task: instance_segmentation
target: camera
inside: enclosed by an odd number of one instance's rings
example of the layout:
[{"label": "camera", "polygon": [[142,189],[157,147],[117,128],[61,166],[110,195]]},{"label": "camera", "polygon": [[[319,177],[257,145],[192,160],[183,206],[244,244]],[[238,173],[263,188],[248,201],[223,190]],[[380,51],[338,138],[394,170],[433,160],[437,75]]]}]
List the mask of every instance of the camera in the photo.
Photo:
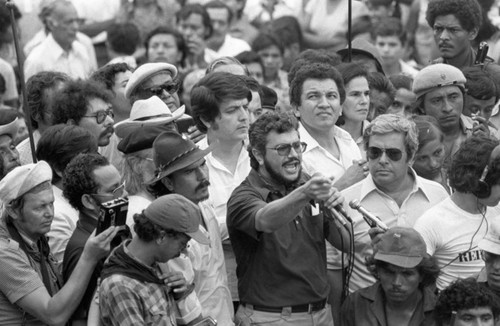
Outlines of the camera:
[{"label": "camera", "polygon": [[96,231],[96,235],[100,233],[105,230],[111,226],[117,226],[126,225],[126,220],[128,208],[128,199],[123,197],[108,201],[100,204],[100,212],[97,225]]}]

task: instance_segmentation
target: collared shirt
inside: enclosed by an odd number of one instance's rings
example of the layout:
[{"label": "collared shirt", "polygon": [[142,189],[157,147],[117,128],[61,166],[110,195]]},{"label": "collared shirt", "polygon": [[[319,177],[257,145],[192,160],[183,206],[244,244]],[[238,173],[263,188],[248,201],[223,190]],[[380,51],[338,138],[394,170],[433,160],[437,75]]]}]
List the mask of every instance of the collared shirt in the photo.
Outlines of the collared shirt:
[{"label": "collared shirt", "polygon": [[54,204],[54,216],[50,230],[47,235],[51,252],[59,263],[62,264],[65,251],[67,244],[75,229],[78,219],[78,212],[68,201],[63,195],[63,191],[54,185],[52,187],[55,199]]},{"label": "collared shirt", "polygon": [[[340,317],[340,326],[383,326],[387,325],[387,321],[385,305],[385,300],[383,290],[379,282],[373,285],[359,290],[348,297],[342,306]],[[433,313],[436,302],[436,296],[429,287],[425,287],[422,293],[422,296],[417,304],[409,322],[408,326],[431,326],[435,325]]]},{"label": "collared shirt", "polygon": [[86,49],[80,42],[76,41],[73,42],[70,51],[66,52],[54,39],[51,33],[44,39],[44,41],[31,51],[25,62],[25,76],[26,80],[37,73],[43,71],[56,71],[66,73],[71,77],[76,79],[81,78],[86,80],[93,71],[92,62]]},{"label": "collared shirt", "polygon": [[[411,191],[400,207],[393,199],[377,188],[370,174],[365,179],[350,187],[342,191],[346,204],[354,199],[358,200],[363,207],[380,218],[389,228],[397,226],[406,227],[413,227],[418,218],[427,210],[447,197],[448,193],[439,183],[422,178],[416,175],[415,171],[410,168],[410,172],[414,180]],[[351,292],[355,291],[373,284],[376,280],[367,269],[365,265],[365,257],[374,253],[371,244],[371,240],[368,234],[369,226],[358,211],[352,209],[347,205],[343,205],[347,212],[353,220],[355,253],[354,260],[354,266],[349,286]]]},{"label": "collared shirt", "polygon": [[241,39],[235,38],[228,34],[226,34],[224,41],[220,48],[216,51],[217,55],[221,57],[226,56],[233,56],[233,57],[245,51],[250,51],[251,49],[250,45],[245,41]]},{"label": "collared shirt", "polygon": [[194,240],[189,241],[187,250],[188,256],[184,255],[170,260],[166,263],[159,266],[166,271],[174,271],[181,272],[189,283],[194,283],[195,287],[195,291],[201,306],[203,316],[210,316],[216,320],[221,325],[234,325],[233,320],[234,314],[230,291],[229,291],[223,250],[220,235],[219,227],[212,207],[205,202],[200,202],[198,205],[202,212],[203,219],[207,229],[200,225],[200,229],[210,240],[210,245],[204,245],[199,243]]},{"label": "collared shirt", "polygon": [[[240,301],[247,304],[276,307],[290,306],[315,302],[324,299],[328,296],[329,290],[326,273],[326,256],[325,239],[329,239],[329,235],[335,226],[319,212],[315,212],[310,204],[305,205],[299,214],[291,221],[275,231],[267,233],[258,231],[255,226],[256,215],[258,211],[272,201],[285,197],[288,193],[282,193],[263,179],[256,170],[252,169],[249,175],[241,185],[235,189],[228,203],[228,229],[238,265],[238,286]],[[298,184],[304,183],[309,178],[304,175]]]},{"label": "collared shirt", "polygon": [[[354,160],[361,160],[361,154],[356,144],[353,140],[349,133],[334,125],[334,138],[339,149],[340,155],[339,159],[335,158],[332,154],[318,144],[318,143],[307,131],[302,124],[299,124],[299,133],[301,141],[307,143],[306,151],[302,155],[302,166],[307,174],[312,175],[318,172],[327,177],[334,177],[334,182],[341,178],[348,168],[352,165]],[[341,258],[341,253],[330,244],[326,242],[327,254],[327,265],[329,269],[342,269]]]}]

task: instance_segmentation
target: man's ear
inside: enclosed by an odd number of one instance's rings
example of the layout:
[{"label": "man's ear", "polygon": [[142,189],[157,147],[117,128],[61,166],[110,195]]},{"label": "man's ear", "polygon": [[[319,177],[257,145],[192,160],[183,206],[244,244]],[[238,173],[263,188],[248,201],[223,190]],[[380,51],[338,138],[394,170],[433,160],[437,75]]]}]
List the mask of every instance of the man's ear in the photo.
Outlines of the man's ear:
[{"label": "man's ear", "polygon": [[295,117],[300,118],[300,113],[299,109],[297,105],[293,105],[292,108],[293,108],[293,112],[295,116]]},{"label": "man's ear", "polygon": [[259,164],[260,166],[264,165],[264,156],[261,152],[254,148],[252,148],[252,153],[255,158]]},{"label": "man's ear", "polygon": [[92,210],[92,211],[96,209],[96,206],[98,206],[98,204],[94,198],[91,195],[87,194],[83,194],[81,198],[82,205],[87,209]]},{"label": "man's ear", "polygon": [[468,33],[469,35],[468,39],[471,41],[475,39],[477,37],[478,33],[478,28],[475,28]]},{"label": "man's ear", "polygon": [[6,210],[8,214],[13,220],[16,220],[20,219],[20,211],[15,209],[14,209],[10,204],[6,206]]},{"label": "man's ear", "polygon": [[200,119],[207,129],[210,129],[212,124],[212,123],[206,120],[202,117],[200,117]]},{"label": "man's ear", "polygon": [[165,177],[160,180],[163,184],[169,191],[174,192],[174,186],[172,181],[169,177]]}]

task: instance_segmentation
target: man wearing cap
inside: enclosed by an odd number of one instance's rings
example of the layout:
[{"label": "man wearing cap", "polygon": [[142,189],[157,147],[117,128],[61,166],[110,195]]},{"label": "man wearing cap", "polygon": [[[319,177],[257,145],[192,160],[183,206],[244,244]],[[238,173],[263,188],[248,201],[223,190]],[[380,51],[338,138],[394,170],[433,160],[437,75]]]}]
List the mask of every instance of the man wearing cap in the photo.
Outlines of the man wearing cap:
[{"label": "man wearing cap", "polygon": [[210,246],[201,245],[195,242],[191,242],[187,250],[189,263],[178,258],[168,263],[169,269],[182,271],[189,275],[191,269],[194,274],[195,289],[203,311],[203,316],[210,316],[217,320],[221,325],[233,325],[234,312],[228,285],[219,227],[214,210],[206,201],[209,197],[209,176],[205,156],[210,152],[210,148],[201,150],[190,140],[172,131],[161,134],[154,142],[153,149],[156,169],[156,175],[150,188],[158,196],[168,193],[174,193],[184,196],[200,207],[202,215],[201,227],[208,236],[211,242]]},{"label": "man wearing cap", "polygon": [[237,275],[240,303],[235,320],[238,325],[270,325],[275,320],[282,320],[285,325],[331,325],[333,321],[330,307],[327,303],[329,288],[327,277],[325,239],[337,248],[348,250],[349,234],[346,228],[326,217],[319,209],[320,202],[329,210],[343,201],[329,178],[316,173],[312,178],[301,172],[302,154],[307,144],[300,141],[297,121],[293,115],[270,113],[260,117],[251,125],[249,135],[250,144],[248,149],[251,159],[252,169],[248,176],[233,192],[228,202],[227,217],[228,230],[238,265]]},{"label": "man wearing cap", "polygon": [[484,262],[481,256],[481,251],[477,246],[479,242],[486,234],[490,224],[500,216],[500,207],[498,206],[500,198],[500,149],[499,142],[490,138],[474,136],[466,140],[455,154],[448,172],[448,179],[450,187],[455,190],[450,197],[440,202],[425,212],[417,221],[414,227],[422,236],[426,243],[428,253],[436,259],[441,272],[437,280],[437,288],[441,290],[445,288],[456,279],[475,276],[484,268]]},{"label": "man wearing cap", "polygon": [[490,223],[488,232],[484,238],[478,243],[478,247],[482,250],[482,256],[485,263],[485,268],[480,274],[478,280],[481,284],[491,289],[497,296],[500,301],[500,224],[497,218]]},{"label": "man wearing cap", "polygon": [[111,227],[97,236],[91,236],[86,243],[81,256],[73,273],[64,286],[57,266],[50,252],[45,235],[50,229],[53,216],[53,204],[54,198],[51,185],[52,171],[47,162],[41,161],[36,164],[29,164],[14,168],[0,183],[0,199],[2,203],[2,212],[0,228],[0,280],[0,325],[22,324],[26,325],[65,324],[81,300],[95,266],[109,251],[110,242],[116,233],[116,227]]},{"label": "man wearing cap", "polygon": [[[191,238],[204,245],[209,245],[210,241],[200,229],[201,213],[198,207],[185,197],[175,194],[161,196],[154,201],[141,213],[134,216],[134,229],[136,234],[133,239],[122,244],[111,254],[103,269],[101,276],[102,280],[99,292],[100,318],[102,325],[176,325],[176,320],[192,311],[183,311],[184,304],[189,300],[194,287],[187,287],[181,273],[163,273],[158,264],[165,263],[184,252],[188,243]],[[181,311],[179,315],[175,306]]]},{"label": "man wearing cap", "polygon": [[[381,219],[389,228],[398,226],[405,227],[413,227],[423,213],[446,198],[448,194],[440,184],[423,178],[417,175],[411,166],[418,146],[418,139],[417,128],[413,122],[401,116],[390,114],[383,114],[374,119],[365,130],[363,137],[367,154],[369,173],[367,177],[361,181],[342,191],[347,203],[353,200],[359,201],[360,205]],[[353,220],[354,238],[354,265],[349,284],[349,290],[353,292],[373,284],[376,280],[365,265],[365,257],[373,253],[370,236],[370,227],[359,212],[345,205],[346,210]]]},{"label": "man wearing cap", "polygon": [[458,149],[463,141],[474,134],[478,134],[489,135],[490,133],[485,120],[478,116],[471,118],[462,114],[464,103],[464,98],[466,78],[459,69],[447,64],[435,64],[426,67],[416,74],[413,84],[413,91],[417,97],[417,107],[421,114],[425,114],[434,117],[438,122],[440,128],[444,135],[444,142],[446,150],[447,163]]},{"label": "man wearing cap", "polygon": [[[65,250],[62,271],[64,282],[70,278],[83,251],[85,243],[97,226],[100,213],[100,204],[111,200],[121,198],[124,194],[124,185],[121,181],[121,176],[115,167],[109,163],[105,157],[95,153],[77,154],[65,168],[63,180],[63,194],[74,209],[78,210],[78,220],[74,231],[69,239]],[[95,268],[82,300],[71,318],[71,322],[75,324],[86,324],[90,306],[102,266],[102,260]]]},{"label": "man wearing cap", "polygon": [[417,326],[422,325],[429,326],[434,325],[433,309],[436,301],[436,297],[433,291],[435,282],[439,271],[435,261],[427,254],[425,242],[417,231],[411,228],[393,227],[383,234],[375,245],[374,254],[367,257],[366,264],[371,272],[377,280],[375,284],[357,291],[350,295],[342,305],[340,326],[377,325],[400,325]]},{"label": "man wearing cap", "polygon": [[14,120],[9,123],[0,126],[0,148],[1,156],[0,163],[1,161],[0,172],[0,179],[4,177],[8,173],[21,164],[19,158],[19,154],[17,150],[14,145],[14,140],[17,133],[18,125],[18,119],[17,116]]}]

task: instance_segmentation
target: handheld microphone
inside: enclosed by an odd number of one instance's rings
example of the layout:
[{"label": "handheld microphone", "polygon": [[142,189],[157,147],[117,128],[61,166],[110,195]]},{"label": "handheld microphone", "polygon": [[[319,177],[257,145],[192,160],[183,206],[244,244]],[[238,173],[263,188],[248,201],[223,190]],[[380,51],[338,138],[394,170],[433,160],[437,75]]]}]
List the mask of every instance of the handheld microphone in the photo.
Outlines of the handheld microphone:
[{"label": "handheld microphone", "polygon": [[350,217],[343,207],[342,203],[337,205],[333,208],[344,217],[349,223],[353,223],[352,219]]},{"label": "handheld microphone", "polygon": [[389,229],[386,224],[382,222],[379,218],[368,211],[361,206],[358,200],[355,199],[349,202],[350,207],[356,210],[361,213],[364,219],[370,227],[378,227],[386,231]]},{"label": "handheld microphone", "polygon": [[332,219],[336,219],[342,226],[346,226],[348,222],[347,221],[344,217],[343,214],[339,213],[336,209],[336,206],[334,209],[330,209],[323,204],[325,203],[320,203],[320,208],[325,216],[330,218]]}]

